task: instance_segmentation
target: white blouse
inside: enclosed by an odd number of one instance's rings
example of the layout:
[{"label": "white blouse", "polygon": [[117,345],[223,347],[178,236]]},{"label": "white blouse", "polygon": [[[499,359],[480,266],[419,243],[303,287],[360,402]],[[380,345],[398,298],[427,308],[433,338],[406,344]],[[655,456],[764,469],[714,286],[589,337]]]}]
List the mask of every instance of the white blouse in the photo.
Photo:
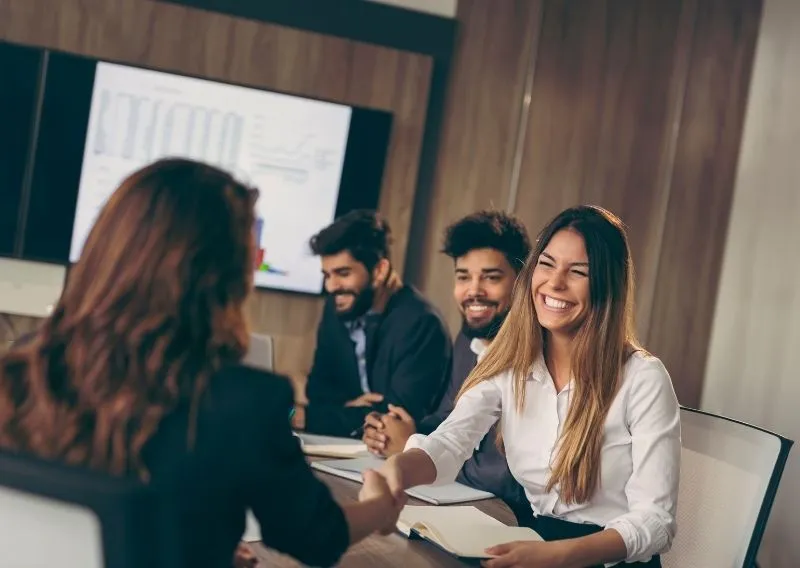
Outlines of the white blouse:
[{"label": "white blouse", "polygon": [[587,503],[566,504],[561,501],[558,486],[548,493],[546,488],[563,423],[567,418],[572,382],[558,394],[542,357],[533,366],[525,384],[526,392],[524,410],[516,412],[510,371],[475,386],[463,395],[448,418],[430,436],[414,435],[408,441],[405,449],[418,448],[426,452],[435,464],[437,475],[436,484],[453,482],[462,466],[495,422],[500,418],[507,460],[512,474],[524,488],[535,515],[544,515],[578,523],[590,523],[618,531],[626,545],[628,562],[646,561],[653,555],[668,551],[676,530],[676,514],[681,450],[679,405],[668,373],[659,359],[636,352],[624,366],[621,387],[608,412],[602,449],[600,485]]}]

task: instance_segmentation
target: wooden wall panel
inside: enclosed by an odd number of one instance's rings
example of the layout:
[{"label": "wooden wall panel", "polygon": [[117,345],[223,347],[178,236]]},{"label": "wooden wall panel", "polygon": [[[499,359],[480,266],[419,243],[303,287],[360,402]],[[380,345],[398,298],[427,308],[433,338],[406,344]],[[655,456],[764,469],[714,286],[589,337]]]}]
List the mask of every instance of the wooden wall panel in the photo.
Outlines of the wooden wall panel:
[{"label": "wooden wall panel", "polygon": [[720,257],[728,218],[750,69],[760,15],[760,0],[725,0],[662,2],[611,0],[588,5],[577,2],[547,2],[536,68],[532,105],[516,211],[535,231],[563,208],[580,203],[600,204],[620,215],[627,225],[637,273],[637,318],[639,333],[646,346],[663,359],[672,376],[681,403],[696,406],[699,402]]},{"label": "wooden wall panel", "polygon": [[544,29],[539,49],[519,193],[515,211],[535,233],[551,218],[566,207],[583,203],[601,205],[617,213],[627,223],[638,278],[637,319],[641,330],[646,330],[648,292],[653,289],[658,256],[652,253],[660,247],[662,222],[669,188],[665,181],[671,166],[675,134],[673,126],[683,93],[693,12],[691,2],[592,2],[590,12],[579,2],[549,2],[545,12]]},{"label": "wooden wall panel", "polygon": [[[546,0],[524,4],[528,12],[517,14],[522,4],[504,0],[493,4],[462,1],[459,11],[461,30],[430,216],[426,250],[420,252],[426,276],[420,282],[422,289],[455,318],[450,295],[452,284],[449,265],[436,255],[442,227],[455,218],[482,206],[512,207],[534,236],[553,215],[570,206],[586,202],[607,207],[622,217],[627,225],[637,271],[637,325],[642,342],[668,364],[682,404],[698,404],[721,250],[724,240],[750,66],[760,14],[760,0]],[[531,76],[530,109],[521,136],[514,137],[513,121],[523,100],[522,87]],[[513,155],[522,156],[515,199],[509,199],[513,167]],[[503,60],[492,46],[491,37],[497,50],[503,46],[519,54]],[[523,46],[532,56],[526,69],[520,50]],[[481,106],[482,99],[502,106]]]},{"label": "wooden wall panel", "polygon": [[442,311],[453,328],[461,321],[452,299],[453,271],[451,263],[440,253],[442,233],[451,222],[478,209],[487,208],[505,208],[509,190],[526,74],[532,58],[540,23],[542,2],[538,0],[460,0],[458,10],[459,34],[448,93],[428,221],[425,225],[424,246],[412,253],[418,255],[417,283]]},{"label": "wooden wall panel", "polygon": [[659,264],[648,342],[663,359],[673,378],[680,401],[697,407],[700,399],[723,251],[726,236],[753,59],[761,11],[761,0],[705,0],[698,3],[696,31],[693,40],[693,53],[687,84],[665,224],[663,243],[660,249]]},{"label": "wooden wall panel", "polygon": [[[380,205],[393,228],[395,237],[394,256],[397,266],[403,267],[425,117],[432,61],[429,57],[272,25],[146,0],[0,0],[0,39],[91,56],[267,88],[280,91],[391,111],[395,116]],[[276,336],[276,368],[286,372],[307,371],[313,347],[313,337],[321,305],[319,298],[273,292],[256,292],[249,302],[249,315],[253,329]]]}]

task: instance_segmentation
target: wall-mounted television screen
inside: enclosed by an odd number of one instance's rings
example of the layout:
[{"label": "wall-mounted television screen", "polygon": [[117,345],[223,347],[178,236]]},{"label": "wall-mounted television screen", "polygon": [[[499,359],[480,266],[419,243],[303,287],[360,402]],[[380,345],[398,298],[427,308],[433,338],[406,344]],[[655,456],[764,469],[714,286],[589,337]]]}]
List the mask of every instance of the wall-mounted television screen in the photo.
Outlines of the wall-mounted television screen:
[{"label": "wall-mounted television screen", "polygon": [[0,42],[0,71],[3,75],[0,79],[0,256],[14,256],[17,237],[17,229],[20,217],[20,210],[24,205],[23,197],[32,133],[35,128],[36,105],[42,53],[39,49]]},{"label": "wall-mounted television screen", "polygon": [[76,262],[101,207],[121,181],[133,171],[160,158],[173,156],[192,158],[219,166],[260,190],[257,213],[260,267],[255,274],[255,284],[260,287],[315,294],[323,291],[319,261],[309,253],[308,239],[337,216],[356,207],[377,207],[391,127],[391,114],[383,112],[187,76],[52,53],[48,59],[40,133],[35,156],[30,213],[24,248],[26,258]]}]

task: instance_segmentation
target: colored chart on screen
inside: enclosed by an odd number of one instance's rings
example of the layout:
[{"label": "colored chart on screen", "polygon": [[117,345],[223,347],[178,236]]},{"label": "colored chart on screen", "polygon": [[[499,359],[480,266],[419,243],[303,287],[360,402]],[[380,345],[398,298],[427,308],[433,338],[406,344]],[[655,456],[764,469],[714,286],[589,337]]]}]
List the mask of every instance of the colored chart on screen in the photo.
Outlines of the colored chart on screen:
[{"label": "colored chart on screen", "polygon": [[217,165],[259,189],[256,232],[259,244],[259,261],[255,276],[256,285],[317,294],[322,289],[319,262],[308,252],[308,238],[334,219],[352,112],[349,106],[103,62],[97,64],[69,259],[76,262],[100,209],[117,186],[132,172],[162,157],[186,157]]}]

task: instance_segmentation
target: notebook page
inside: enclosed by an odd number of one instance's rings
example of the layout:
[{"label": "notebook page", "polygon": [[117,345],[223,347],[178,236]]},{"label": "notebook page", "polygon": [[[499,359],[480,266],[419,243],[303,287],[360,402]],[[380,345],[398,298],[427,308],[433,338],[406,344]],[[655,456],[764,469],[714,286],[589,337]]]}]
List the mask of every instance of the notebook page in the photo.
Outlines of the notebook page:
[{"label": "notebook page", "polygon": [[[468,502],[494,498],[493,494],[475,489],[459,483],[452,484],[420,486],[409,489],[406,493],[410,496],[436,505]],[[348,473],[342,476],[353,480],[352,473],[360,474],[367,469],[379,469],[384,463],[382,459],[372,456],[355,459],[317,462],[311,466],[335,475],[340,475],[336,470]]]},{"label": "notebook page", "polygon": [[418,524],[437,525],[451,525],[451,524],[472,526],[493,525],[505,526],[501,522],[473,506],[457,506],[447,507],[406,505],[400,514],[397,525],[399,531],[408,536],[412,527]]},{"label": "notebook page", "polygon": [[[339,477],[360,483],[363,482],[362,473],[359,471],[354,471],[333,467],[329,464],[344,460],[335,460],[333,461],[314,461],[310,463],[311,468]],[[354,460],[345,460],[348,461],[356,461]]]},{"label": "notebook page", "polygon": [[467,558],[489,558],[493,557],[485,552],[487,548],[515,541],[542,541],[543,539],[532,529],[525,527],[495,526],[483,525],[472,527],[456,527],[452,525],[438,525],[430,528],[440,545],[456,556]]},{"label": "notebook page", "polygon": [[361,440],[350,438],[319,435],[303,433],[296,433],[295,435],[300,438],[302,445],[338,445],[365,446]]},{"label": "notebook page", "polygon": [[339,457],[343,458],[369,455],[365,444],[359,440],[347,438],[324,436],[305,434],[300,434],[296,436],[301,440],[301,446],[305,454],[326,457]]},{"label": "notebook page", "polygon": [[408,490],[407,494],[412,497],[431,503],[444,505],[448,504],[469,502],[495,498],[494,495],[488,492],[475,489],[459,483],[433,486],[419,486]]},{"label": "notebook page", "polygon": [[360,457],[367,453],[366,447],[361,448],[347,445],[314,445],[310,446],[303,446],[303,452],[308,455],[323,457],[341,458],[352,457]]},{"label": "notebook page", "polygon": [[469,558],[490,558],[485,549],[496,545],[519,540],[542,540],[536,532],[528,528],[507,526],[473,506],[442,507],[418,506],[405,506],[398,522],[398,530],[408,536],[412,528],[426,538],[433,541],[454,555]]},{"label": "notebook page", "polygon": [[384,460],[371,455],[369,456],[355,459],[333,460],[322,462],[329,467],[345,471],[362,473],[364,471],[368,469],[379,469],[384,465]]}]

